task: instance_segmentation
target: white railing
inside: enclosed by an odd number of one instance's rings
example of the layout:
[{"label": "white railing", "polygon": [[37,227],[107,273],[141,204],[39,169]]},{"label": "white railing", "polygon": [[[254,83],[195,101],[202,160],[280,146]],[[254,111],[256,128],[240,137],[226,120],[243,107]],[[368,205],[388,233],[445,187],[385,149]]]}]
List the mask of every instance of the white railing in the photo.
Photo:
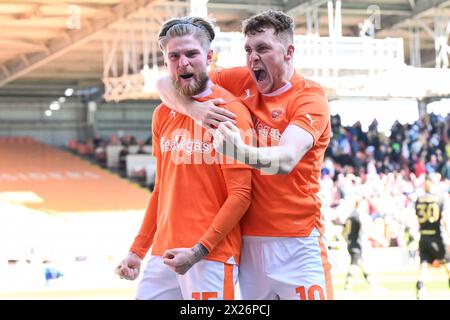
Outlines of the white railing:
[{"label": "white railing", "polygon": [[333,38],[327,37],[301,36],[296,36],[294,39],[295,50],[294,57],[294,65],[296,69],[323,69],[327,68],[332,69],[366,70],[371,69],[384,70],[404,66],[403,39],[397,38],[376,39],[359,37],[337,37]]},{"label": "white railing", "polygon": [[[403,38],[396,38],[376,39],[361,37],[322,37],[295,35],[294,40],[295,49],[294,58],[294,67],[297,69],[335,69],[366,70],[371,69],[384,70],[404,66]],[[217,53],[217,65],[225,68],[240,65],[245,65],[244,38],[241,33],[233,32],[231,33],[219,33],[213,43],[213,47]]]},{"label": "white railing", "polygon": [[246,64],[244,45],[244,38],[242,33],[236,32],[219,32],[216,36],[212,44],[212,47],[215,52],[215,56],[217,59],[215,62],[216,65],[223,68],[227,68],[239,66],[245,66]]},{"label": "white railing", "polygon": [[[326,88],[330,99],[342,96],[408,97],[419,98],[430,95],[450,95],[450,69],[423,69],[406,66],[404,59],[403,38],[395,38],[377,39],[362,37],[322,37],[297,35],[294,39],[295,50],[294,57],[294,67],[301,74],[319,83]],[[157,68],[147,69],[138,74],[125,75],[117,78],[104,78],[105,88],[105,99],[119,101],[125,99],[146,99],[159,97],[154,88],[155,79],[164,71]],[[244,36],[239,32],[224,33],[218,32],[213,44],[215,52],[213,66],[226,68],[245,65]]]}]

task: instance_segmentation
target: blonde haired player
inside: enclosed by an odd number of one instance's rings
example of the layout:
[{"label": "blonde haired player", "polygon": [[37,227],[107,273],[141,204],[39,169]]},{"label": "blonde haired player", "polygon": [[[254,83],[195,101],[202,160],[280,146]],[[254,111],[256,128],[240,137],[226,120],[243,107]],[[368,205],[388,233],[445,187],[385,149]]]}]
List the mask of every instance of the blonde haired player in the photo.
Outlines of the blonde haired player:
[{"label": "blonde haired player", "polygon": [[[137,278],[142,260],[152,245],[152,252],[137,291],[136,299],[233,299],[241,248],[241,235],[238,223],[250,204],[251,169],[245,165],[220,161],[213,147],[212,135],[189,118],[173,111],[162,104],[154,110],[152,126],[154,154],[157,159],[157,170],[156,183],[140,230],[127,257],[117,266],[117,273],[123,278],[133,280]],[[250,129],[252,125],[249,113],[236,98],[220,87],[211,83],[208,78],[207,69],[213,55],[210,44],[214,37],[213,26],[202,18],[186,17],[167,21],[161,28],[159,35],[160,46],[173,84],[179,94],[201,101],[220,98],[224,101],[222,107],[237,115],[237,125],[244,130]]]},{"label": "blonde haired player", "polygon": [[318,196],[320,171],[325,151],[330,139],[330,114],[327,100],[323,91],[319,85],[296,74],[293,65],[294,47],[293,43],[294,25],[292,18],[280,11],[269,10],[250,18],[243,23],[247,67],[226,69],[209,72],[212,81],[224,87],[241,100],[251,112],[258,139],[258,147],[250,146],[242,141],[235,126],[211,104],[200,104],[177,94],[167,79],[160,79],[158,85],[162,100],[172,108],[203,122],[206,127],[219,127],[215,132],[215,148],[258,169],[252,176],[252,200],[249,210],[242,220],[243,244],[239,278],[242,299],[281,299],[314,300],[333,298],[330,269],[325,245],[322,237],[324,230],[321,214],[321,202]]}]

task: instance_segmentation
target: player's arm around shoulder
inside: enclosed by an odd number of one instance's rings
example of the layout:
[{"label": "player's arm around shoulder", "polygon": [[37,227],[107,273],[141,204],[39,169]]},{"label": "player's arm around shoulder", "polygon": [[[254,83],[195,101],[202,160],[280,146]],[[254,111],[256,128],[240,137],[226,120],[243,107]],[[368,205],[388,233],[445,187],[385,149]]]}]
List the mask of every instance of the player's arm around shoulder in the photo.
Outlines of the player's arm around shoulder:
[{"label": "player's arm around shoulder", "polygon": [[163,76],[158,79],[156,86],[160,96],[160,98],[167,107],[174,111],[185,115],[191,118],[198,124],[207,129],[216,128],[219,122],[228,121],[234,122],[235,115],[218,106],[219,104],[223,103],[223,99],[214,99],[202,102],[199,102],[189,97],[182,96],[175,88],[172,83],[169,76]]},{"label": "player's arm around shoulder", "polygon": [[232,93],[234,88],[239,87],[241,82],[245,80],[249,76],[249,72],[247,67],[232,67],[230,68],[216,68],[209,71],[208,75],[210,79],[213,83],[218,85],[224,88],[228,91]]}]

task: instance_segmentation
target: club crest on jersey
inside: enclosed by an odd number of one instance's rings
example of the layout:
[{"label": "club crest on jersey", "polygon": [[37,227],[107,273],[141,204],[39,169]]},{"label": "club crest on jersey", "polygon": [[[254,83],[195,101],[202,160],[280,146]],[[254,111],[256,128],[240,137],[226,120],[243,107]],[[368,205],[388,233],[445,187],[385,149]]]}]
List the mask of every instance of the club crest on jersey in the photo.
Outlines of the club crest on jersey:
[{"label": "club crest on jersey", "polygon": [[272,120],[279,120],[280,117],[283,113],[283,109],[279,108],[272,110],[271,113]]}]

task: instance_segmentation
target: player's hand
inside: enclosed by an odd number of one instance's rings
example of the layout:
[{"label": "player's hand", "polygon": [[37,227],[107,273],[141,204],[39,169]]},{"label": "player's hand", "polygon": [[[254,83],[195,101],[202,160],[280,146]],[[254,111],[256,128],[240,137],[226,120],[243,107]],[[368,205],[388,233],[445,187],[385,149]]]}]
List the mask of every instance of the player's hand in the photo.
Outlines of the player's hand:
[{"label": "player's hand", "polygon": [[166,250],[163,256],[163,262],[167,265],[173,270],[177,273],[181,275],[185,274],[192,266],[203,258],[208,252],[201,244],[197,244],[197,245],[191,248],[178,248]]},{"label": "player's hand", "polygon": [[218,127],[214,132],[213,137],[213,145],[215,150],[220,153],[230,157],[236,159],[239,153],[243,153],[245,144],[242,139],[239,129],[235,125],[228,121],[227,122],[221,123]]},{"label": "player's hand", "polygon": [[229,121],[235,123],[236,116],[231,112],[223,108],[216,106],[225,103],[220,97],[216,99],[212,99],[204,102],[197,102],[195,107],[189,109],[189,115],[194,119],[196,123],[207,129],[216,129],[221,122]]},{"label": "player's hand", "polygon": [[116,267],[115,271],[116,275],[117,273],[121,279],[131,280],[135,280],[139,275],[142,259],[134,253],[130,252],[124,260]]}]

